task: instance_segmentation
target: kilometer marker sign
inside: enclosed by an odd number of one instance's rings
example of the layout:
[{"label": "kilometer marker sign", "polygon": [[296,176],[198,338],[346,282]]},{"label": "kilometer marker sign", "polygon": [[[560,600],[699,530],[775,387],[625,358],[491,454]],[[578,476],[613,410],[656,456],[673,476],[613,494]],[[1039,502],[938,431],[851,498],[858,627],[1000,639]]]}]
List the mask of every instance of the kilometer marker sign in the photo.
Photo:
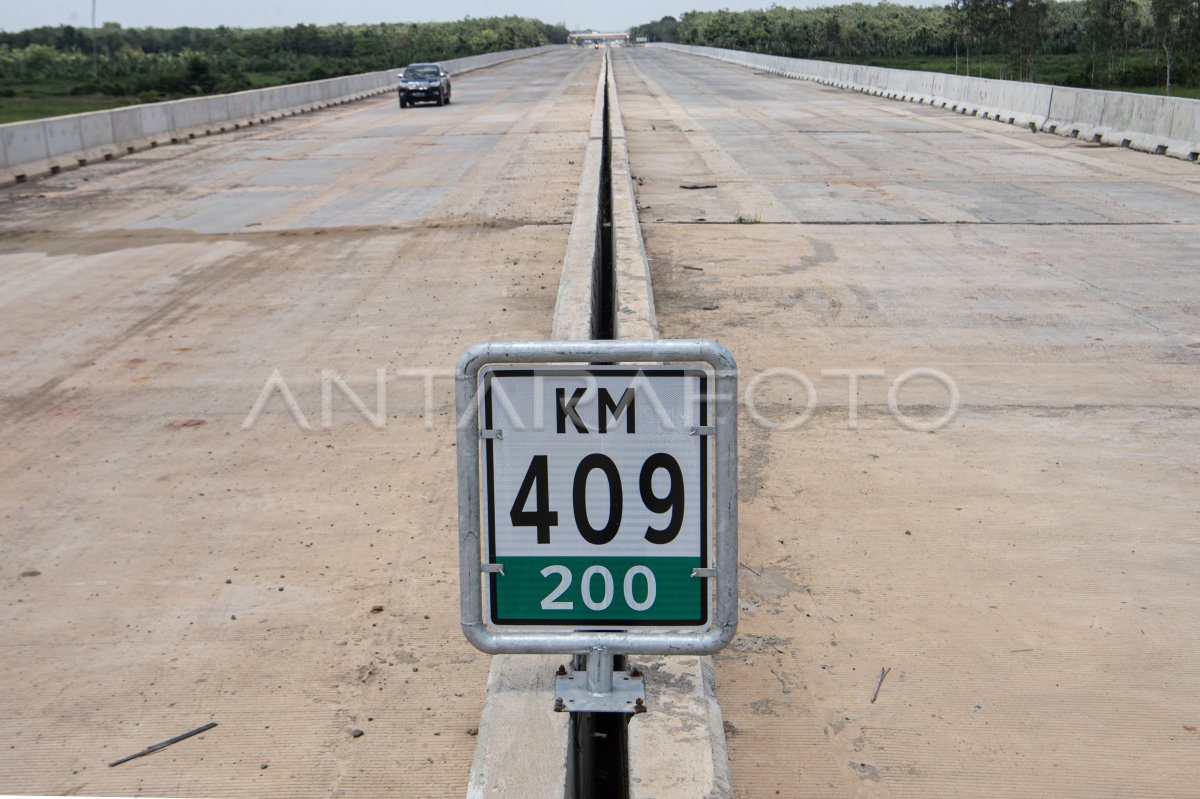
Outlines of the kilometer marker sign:
[{"label": "kilometer marker sign", "polygon": [[483,485],[487,617],[492,625],[616,629],[640,626],[683,628],[702,627],[709,623],[711,580],[692,572],[710,567],[712,540],[711,374],[707,368],[674,365],[614,366],[490,366],[481,369],[480,413],[484,440]]}]

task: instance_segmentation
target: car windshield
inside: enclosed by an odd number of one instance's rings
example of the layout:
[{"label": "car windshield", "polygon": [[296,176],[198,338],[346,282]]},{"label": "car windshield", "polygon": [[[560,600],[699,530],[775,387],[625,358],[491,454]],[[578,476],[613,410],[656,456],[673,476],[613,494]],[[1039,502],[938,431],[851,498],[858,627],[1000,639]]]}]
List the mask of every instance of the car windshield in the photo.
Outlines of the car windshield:
[{"label": "car windshield", "polygon": [[408,67],[405,71],[405,78],[435,78],[439,76],[439,68],[435,65],[416,65]]}]

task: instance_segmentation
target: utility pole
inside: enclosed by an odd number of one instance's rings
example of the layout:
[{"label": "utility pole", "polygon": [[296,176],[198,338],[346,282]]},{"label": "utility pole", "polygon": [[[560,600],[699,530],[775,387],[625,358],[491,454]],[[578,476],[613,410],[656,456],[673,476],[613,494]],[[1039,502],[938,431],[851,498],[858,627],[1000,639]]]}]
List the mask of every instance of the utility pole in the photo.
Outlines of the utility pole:
[{"label": "utility pole", "polygon": [[91,29],[92,27],[92,42],[93,80],[98,80],[98,55],[97,44],[96,21],[96,0],[92,0]]}]

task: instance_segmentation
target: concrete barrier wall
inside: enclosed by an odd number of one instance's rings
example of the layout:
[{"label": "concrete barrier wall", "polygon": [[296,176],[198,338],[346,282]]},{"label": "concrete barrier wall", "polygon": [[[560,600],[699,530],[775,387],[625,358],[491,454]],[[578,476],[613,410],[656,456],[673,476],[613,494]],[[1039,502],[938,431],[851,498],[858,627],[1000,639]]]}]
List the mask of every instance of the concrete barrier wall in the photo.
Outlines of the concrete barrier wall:
[{"label": "concrete barrier wall", "polygon": [[580,186],[563,264],[552,325],[551,339],[560,340],[586,340],[596,338],[600,326],[595,311],[600,303],[600,279],[602,252],[601,237],[602,189],[601,172],[603,163],[604,133],[604,114],[609,54],[606,50],[600,62],[588,140],[585,147]]},{"label": "concrete barrier wall", "polygon": [[610,168],[612,260],[614,291],[613,314],[613,337],[617,339],[655,339],[659,338],[648,259],[645,251],[629,159],[626,135],[611,55],[606,65],[608,114],[610,129]]},{"label": "concrete barrier wall", "polygon": [[914,71],[888,69],[773,56],[724,49],[667,44],[649,45],[698,55],[798,79],[803,79],[889,98],[932,105],[965,114],[984,117],[1037,130],[1194,161],[1200,157],[1200,100],[1108,91],[1100,91]]},{"label": "concrete barrier wall", "polygon": [[[395,89],[399,68],[383,71],[222,95],[194,98],[88,113],[0,125],[0,185],[101,160],[106,160],[141,149],[256,124],[289,115],[365,98]],[[565,47],[559,44],[541,47],[487,54],[441,62],[454,75]]]}]

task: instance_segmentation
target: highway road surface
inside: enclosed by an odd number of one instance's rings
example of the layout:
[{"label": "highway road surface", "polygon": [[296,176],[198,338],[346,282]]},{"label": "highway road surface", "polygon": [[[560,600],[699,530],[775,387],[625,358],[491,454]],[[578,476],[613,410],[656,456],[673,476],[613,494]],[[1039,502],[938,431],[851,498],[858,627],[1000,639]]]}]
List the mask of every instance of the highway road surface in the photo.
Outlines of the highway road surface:
[{"label": "highway road surface", "polygon": [[[1064,139],[653,49],[618,49],[614,60],[662,335],[720,339],[741,364],[741,635],[715,662],[737,797],[1152,797],[1193,795],[1200,720],[1200,500],[1200,348],[1195,271],[1200,259],[1200,171],[1184,162]],[[558,52],[456,78],[453,105],[400,110],[392,95],[137,155],[0,190],[0,648],[0,790],[11,793],[179,796],[462,796],[489,664],[459,633],[451,368],[475,340],[547,337],[588,132],[600,52]],[[107,763],[214,720],[216,729],[112,769]]]},{"label": "highway road surface", "polygon": [[[394,94],[183,145],[162,148],[0,191],[0,563],[0,793],[179,796],[462,796],[472,756],[490,660],[467,645],[458,626],[456,485],[452,381],[446,375],[464,348],[483,338],[546,338],[576,196],[601,53],[561,52],[456,78],[453,105],[400,110]],[[386,407],[380,430],[351,404],[331,373],[329,430],[322,419],[322,370],[334,373],[376,414],[376,378],[385,369]],[[106,763],[213,720],[220,726],[152,755],[110,769]],[[291,413],[277,383],[257,419],[248,418],[276,369],[310,430]]]},{"label": "highway road surface", "polygon": [[[737,797],[1156,797],[1196,795],[1195,762],[1200,735],[1200,343],[1197,267],[1200,262],[1200,172],[1194,164],[1055,137],[940,110],[860,95],[672,52],[621,49],[614,63],[663,337],[717,337],[736,355],[750,398],[741,418],[741,626],[736,643],[715,661]],[[856,418],[846,372],[858,372]],[[937,428],[953,404],[950,385],[959,393],[957,414]],[[937,370],[930,376],[902,379],[910,369]]]}]

